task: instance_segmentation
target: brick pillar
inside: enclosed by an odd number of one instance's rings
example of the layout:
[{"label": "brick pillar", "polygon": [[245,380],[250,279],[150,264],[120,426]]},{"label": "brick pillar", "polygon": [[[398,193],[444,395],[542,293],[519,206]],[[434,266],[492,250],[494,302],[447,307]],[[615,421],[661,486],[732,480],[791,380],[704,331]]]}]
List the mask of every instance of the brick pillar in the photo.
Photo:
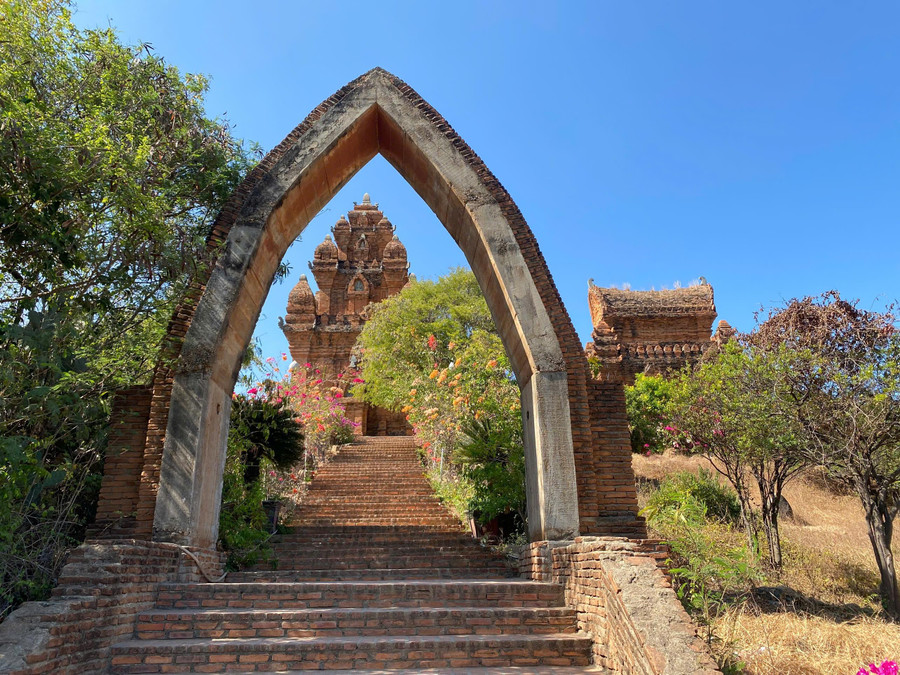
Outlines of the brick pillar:
[{"label": "brick pillar", "polygon": [[122,390],[114,397],[109,429],[109,437],[95,523],[92,529],[92,537],[112,538],[133,535],[140,482],[144,461],[144,448],[148,423],[152,390],[148,384]]}]

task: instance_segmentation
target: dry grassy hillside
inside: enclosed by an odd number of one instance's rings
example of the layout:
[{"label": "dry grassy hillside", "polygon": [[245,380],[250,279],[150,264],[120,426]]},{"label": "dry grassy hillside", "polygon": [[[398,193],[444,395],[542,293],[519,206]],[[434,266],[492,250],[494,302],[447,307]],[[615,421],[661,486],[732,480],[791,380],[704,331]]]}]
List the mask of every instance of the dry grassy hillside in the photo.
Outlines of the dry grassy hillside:
[{"label": "dry grassy hillside", "polygon": [[[769,572],[749,599],[735,603],[714,622],[714,632],[722,641],[717,648],[734,652],[748,675],[855,675],[862,665],[889,659],[900,660],[900,625],[884,621],[878,600],[878,575],[861,507],[856,496],[836,494],[812,473],[793,481],[784,492],[793,510],[793,518],[781,520],[785,562],[781,575]],[[633,463],[643,501],[663,478],[676,472],[710,466],[707,460],[670,453],[648,457],[634,455]],[[900,560],[900,542],[894,541],[894,554]]]}]

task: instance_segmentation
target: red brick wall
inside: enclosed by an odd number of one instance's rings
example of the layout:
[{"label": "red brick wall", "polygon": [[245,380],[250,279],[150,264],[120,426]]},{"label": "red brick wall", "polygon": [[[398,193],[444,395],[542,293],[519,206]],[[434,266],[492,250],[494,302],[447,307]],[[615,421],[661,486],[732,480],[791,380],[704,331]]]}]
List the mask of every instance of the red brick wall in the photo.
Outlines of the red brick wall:
[{"label": "red brick wall", "polygon": [[689,618],[675,595],[663,566],[668,555],[666,547],[656,540],[632,540],[608,537],[585,537],[567,542],[532,542],[520,558],[520,571],[525,578],[563,584],[567,605],[576,611],[578,627],[592,635],[594,664],[612,672],[630,675],[713,675],[719,672]]},{"label": "red brick wall", "polygon": [[133,531],[138,501],[141,473],[144,466],[144,450],[153,389],[148,385],[129,388],[118,392],[113,402],[104,470],[95,524],[92,530],[92,536],[117,536]]},{"label": "red brick wall", "polygon": [[[25,603],[0,625],[0,672],[16,675],[60,674],[71,675],[106,672],[109,664],[109,647],[132,636],[138,614],[154,607],[159,582],[178,580],[189,582],[201,581],[201,576],[194,563],[176,545],[130,541],[86,543],[73,551],[50,601]],[[196,552],[208,574],[222,574],[222,557],[214,551]]]}]

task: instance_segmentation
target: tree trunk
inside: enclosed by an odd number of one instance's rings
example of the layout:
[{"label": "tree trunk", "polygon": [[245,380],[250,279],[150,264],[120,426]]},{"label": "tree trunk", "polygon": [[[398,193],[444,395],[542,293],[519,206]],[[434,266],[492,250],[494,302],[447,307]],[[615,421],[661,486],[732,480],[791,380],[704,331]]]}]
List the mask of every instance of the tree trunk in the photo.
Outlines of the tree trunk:
[{"label": "tree trunk", "polygon": [[900,589],[898,585],[893,555],[891,550],[892,528],[892,515],[890,509],[875,496],[867,493],[861,495],[865,511],[869,537],[873,547],[881,579],[880,592],[885,609],[894,619],[900,619]]},{"label": "tree trunk", "polygon": [[738,492],[741,509],[741,519],[744,527],[748,542],[748,550],[754,557],[758,555],[758,534],[757,525],[753,517],[752,503],[750,501],[749,496],[744,494],[745,491],[739,489]]},{"label": "tree trunk", "polygon": [[757,480],[761,498],[761,513],[764,531],[766,537],[770,563],[774,569],[780,571],[782,567],[782,555],[778,525],[779,507],[783,487],[776,482],[772,485],[758,475]]},{"label": "tree trunk", "polygon": [[773,568],[780,571],[782,567],[782,555],[780,543],[780,535],[778,527],[778,500],[772,500],[771,498],[763,501],[762,512],[763,525],[767,542],[770,561]]}]

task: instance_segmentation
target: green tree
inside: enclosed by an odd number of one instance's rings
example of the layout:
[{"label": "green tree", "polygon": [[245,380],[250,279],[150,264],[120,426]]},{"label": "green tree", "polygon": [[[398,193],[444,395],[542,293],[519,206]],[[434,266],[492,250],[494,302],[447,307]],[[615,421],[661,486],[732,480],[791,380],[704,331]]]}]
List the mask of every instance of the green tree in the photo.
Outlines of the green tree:
[{"label": "green tree", "polygon": [[886,610],[895,617],[900,617],[900,596],[892,548],[893,525],[900,509],[900,332],[896,316],[890,308],[883,312],[864,311],[832,291],[821,296],[789,301],[785,307],[772,311],[753,337],[756,348],[769,352],[788,352],[787,367],[780,369],[780,386],[789,392],[795,417],[802,428],[805,442],[802,449],[807,460],[823,467],[831,476],[854,490],[862,504],[881,580],[880,590]]},{"label": "green tree", "polygon": [[782,564],[780,534],[778,526],[779,506],[785,484],[799,473],[805,465],[802,453],[803,440],[801,430],[790,413],[789,393],[778,377],[787,363],[784,349],[765,352],[733,340],[694,370],[685,369],[672,383],[670,410],[671,431],[687,436],[692,450],[708,457],[714,466],[734,487],[740,500],[742,519],[751,549],[755,548],[757,539],[756,512],[751,497],[751,480],[755,482],[760,494],[760,513],[766,537],[771,564],[778,570]]},{"label": "green tree", "polygon": [[362,355],[361,375],[366,383],[354,392],[374,404],[406,413],[436,479],[447,484],[459,483],[459,493],[468,495],[466,510],[483,522],[508,511],[524,515],[524,455],[519,394],[504,348],[474,274],[458,268],[435,282],[423,281],[406,286],[400,293],[370,308],[370,317],[357,342]]},{"label": "green tree", "polygon": [[0,504],[0,613],[17,602],[44,592],[52,583],[66,547],[74,541],[91,512],[104,445],[110,394],[120,387],[148,381],[167,322],[189,282],[208,262],[204,241],[212,220],[251,163],[247,154],[222,122],[207,119],[203,111],[204,77],[180,74],[144,45],[121,45],[112,30],[79,30],[72,24],[69,4],[63,0],[10,0],[0,4]]},{"label": "green tree", "polygon": [[667,420],[671,386],[668,378],[638,373],[633,385],[625,387],[626,409],[628,417],[632,452],[662,452],[670,440],[664,432],[663,428]]},{"label": "green tree", "polygon": [[458,360],[458,356],[478,335],[491,342],[499,356],[505,355],[489,310],[474,275],[469,270],[457,269],[435,281],[425,280],[408,285],[399,293],[369,308],[370,316],[357,342],[363,354],[361,373],[365,383],[364,398],[371,403],[397,411],[408,403],[408,391],[440,365]]}]

